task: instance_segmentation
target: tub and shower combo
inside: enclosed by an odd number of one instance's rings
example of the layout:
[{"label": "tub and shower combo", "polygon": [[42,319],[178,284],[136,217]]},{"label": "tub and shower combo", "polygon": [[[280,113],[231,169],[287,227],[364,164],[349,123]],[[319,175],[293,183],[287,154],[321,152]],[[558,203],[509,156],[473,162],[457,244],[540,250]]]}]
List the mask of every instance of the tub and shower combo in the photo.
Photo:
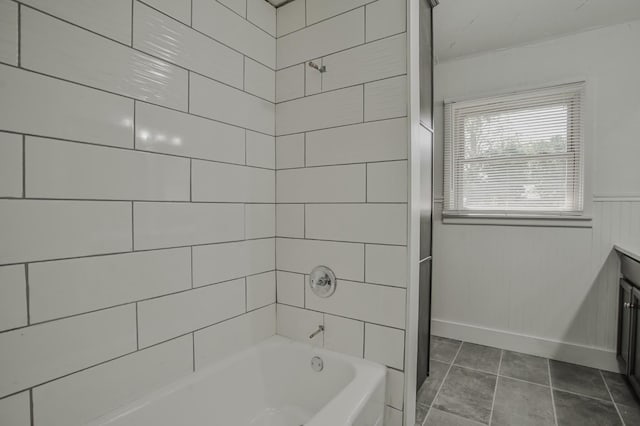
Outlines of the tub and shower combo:
[{"label": "tub and shower combo", "polygon": [[95,420],[91,425],[130,426],[327,426],[382,426],[384,417],[385,381],[385,367],[368,361],[317,348],[279,336],[273,336],[258,344],[208,367]]}]

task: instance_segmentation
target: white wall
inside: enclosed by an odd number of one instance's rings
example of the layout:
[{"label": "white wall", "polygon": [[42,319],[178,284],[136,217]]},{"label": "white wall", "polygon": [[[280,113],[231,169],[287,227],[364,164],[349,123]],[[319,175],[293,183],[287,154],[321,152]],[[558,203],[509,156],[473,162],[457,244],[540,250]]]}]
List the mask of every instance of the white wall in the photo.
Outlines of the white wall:
[{"label": "white wall", "polygon": [[[276,93],[277,210],[278,334],[309,342],[308,335],[323,323],[326,331],[313,339],[314,344],[388,365],[387,425],[391,426],[403,424],[404,353],[407,273],[407,166],[408,128],[407,117],[406,0],[297,0],[278,9]],[[336,293],[328,299],[316,298],[305,284],[306,276],[313,267],[324,264],[332,268],[339,279]],[[326,66],[326,73],[321,74],[305,64],[309,59]]]},{"label": "white wall", "polygon": [[587,213],[593,217],[592,228],[527,227],[443,224],[437,214],[434,226],[434,276],[433,299],[434,333],[610,369],[616,369],[615,357],[616,297],[617,292],[616,259],[611,253],[613,243],[640,250],[640,170],[637,166],[640,150],[637,136],[640,132],[640,57],[636,54],[640,33],[640,20],[521,47],[469,56],[438,64],[435,70],[436,128],[436,198],[442,200],[443,158],[443,99],[466,98],[569,81],[587,80],[586,142],[589,153],[587,164]]},{"label": "white wall", "polygon": [[227,354],[275,333],[275,10],[261,0],[250,0],[235,12],[214,0],[148,1],[117,0],[91,3],[37,0],[14,1],[0,0],[0,309],[0,425],[79,425]]}]

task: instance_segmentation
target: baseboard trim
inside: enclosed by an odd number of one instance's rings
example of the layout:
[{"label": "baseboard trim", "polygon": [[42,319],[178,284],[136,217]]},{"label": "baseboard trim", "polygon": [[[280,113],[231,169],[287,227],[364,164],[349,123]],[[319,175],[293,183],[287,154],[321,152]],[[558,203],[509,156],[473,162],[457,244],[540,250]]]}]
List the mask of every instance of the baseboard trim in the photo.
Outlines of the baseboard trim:
[{"label": "baseboard trim", "polygon": [[615,352],[606,349],[544,339],[537,337],[514,333],[467,324],[436,319],[432,319],[432,334],[438,336],[461,340],[473,343],[486,345],[508,350],[530,354],[605,370],[618,372],[619,370]]}]

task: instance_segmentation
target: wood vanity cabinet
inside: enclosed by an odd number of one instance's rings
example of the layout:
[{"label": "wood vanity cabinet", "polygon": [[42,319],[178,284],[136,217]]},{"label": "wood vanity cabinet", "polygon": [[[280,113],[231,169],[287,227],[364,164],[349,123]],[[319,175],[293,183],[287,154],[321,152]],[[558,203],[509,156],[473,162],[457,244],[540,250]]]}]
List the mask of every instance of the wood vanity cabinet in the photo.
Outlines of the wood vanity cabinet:
[{"label": "wood vanity cabinet", "polygon": [[617,354],[621,372],[627,376],[636,394],[640,397],[640,260],[619,251],[621,266],[621,276],[619,288],[619,302]]}]

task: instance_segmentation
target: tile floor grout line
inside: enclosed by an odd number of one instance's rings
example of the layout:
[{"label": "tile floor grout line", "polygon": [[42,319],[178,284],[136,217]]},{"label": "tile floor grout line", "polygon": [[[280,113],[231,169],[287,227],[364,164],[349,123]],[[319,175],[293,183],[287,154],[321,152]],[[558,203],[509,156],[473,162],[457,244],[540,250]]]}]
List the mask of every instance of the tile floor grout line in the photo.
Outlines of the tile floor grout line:
[{"label": "tile floor grout line", "polygon": [[454,365],[455,360],[459,354],[464,343],[461,341],[456,353],[452,359],[440,385],[430,404],[424,419],[423,418],[422,426],[425,425],[430,413],[437,398],[451,370]]},{"label": "tile floor grout line", "polygon": [[492,404],[490,414],[488,425],[491,425],[493,417],[493,415],[495,404],[496,397],[498,384],[500,376],[500,371],[504,353],[504,350],[501,350],[497,373],[496,376],[496,382],[494,388]]},{"label": "tile floor grout line", "polygon": [[547,372],[549,380],[549,386],[551,398],[554,421],[555,426],[558,426],[558,424],[556,408],[555,400],[553,391],[554,389],[553,387],[551,374],[550,367],[550,359],[547,358]]},{"label": "tile floor grout line", "polygon": [[613,397],[608,384],[606,380],[602,371],[603,370],[598,370],[599,373],[603,381],[616,411],[622,423],[622,426],[626,425],[623,417],[618,407],[618,405]]}]

